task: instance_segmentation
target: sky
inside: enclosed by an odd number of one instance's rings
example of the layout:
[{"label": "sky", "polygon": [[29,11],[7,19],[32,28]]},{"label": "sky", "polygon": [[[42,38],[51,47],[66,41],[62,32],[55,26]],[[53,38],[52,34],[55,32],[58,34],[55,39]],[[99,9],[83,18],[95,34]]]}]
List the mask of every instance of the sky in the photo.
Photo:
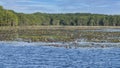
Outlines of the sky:
[{"label": "sky", "polygon": [[0,0],[0,5],[2,5],[5,9],[9,9],[13,10],[17,12],[30,13],[38,12],[47,13],[90,13],[105,14],[120,14],[120,0]]}]

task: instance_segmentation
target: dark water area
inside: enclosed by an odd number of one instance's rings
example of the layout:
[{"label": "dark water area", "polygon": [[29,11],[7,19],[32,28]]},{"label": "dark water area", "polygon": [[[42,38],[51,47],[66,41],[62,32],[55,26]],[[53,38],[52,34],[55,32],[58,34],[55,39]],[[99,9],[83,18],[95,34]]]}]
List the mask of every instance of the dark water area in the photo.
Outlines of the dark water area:
[{"label": "dark water area", "polygon": [[116,48],[112,47],[108,48],[82,48],[72,49],[68,49],[61,47],[43,46],[42,45],[44,44],[36,43],[18,42],[0,42],[0,68],[119,68],[120,66],[120,48]]}]

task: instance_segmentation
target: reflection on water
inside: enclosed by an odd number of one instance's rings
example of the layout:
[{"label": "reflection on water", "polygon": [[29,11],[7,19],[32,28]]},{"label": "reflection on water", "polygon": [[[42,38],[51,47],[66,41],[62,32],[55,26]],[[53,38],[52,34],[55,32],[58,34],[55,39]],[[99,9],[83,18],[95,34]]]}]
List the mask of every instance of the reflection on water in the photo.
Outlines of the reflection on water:
[{"label": "reflection on water", "polygon": [[104,32],[120,32],[120,29],[103,29]]},{"label": "reflection on water", "polygon": [[116,28],[112,29],[113,28],[109,29],[102,29],[90,30],[80,30],[85,32],[87,31],[90,32],[120,32],[120,29],[114,29]]},{"label": "reflection on water", "polygon": [[[38,44],[36,43],[17,42],[16,42],[0,42],[0,68],[119,68],[120,66],[120,48],[84,48],[72,49],[60,48],[44,46],[38,46]],[[45,43],[41,44],[39,42],[39,45],[43,45]],[[22,46],[23,45],[25,46]],[[32,46],[33,45],[35,46]]]}]

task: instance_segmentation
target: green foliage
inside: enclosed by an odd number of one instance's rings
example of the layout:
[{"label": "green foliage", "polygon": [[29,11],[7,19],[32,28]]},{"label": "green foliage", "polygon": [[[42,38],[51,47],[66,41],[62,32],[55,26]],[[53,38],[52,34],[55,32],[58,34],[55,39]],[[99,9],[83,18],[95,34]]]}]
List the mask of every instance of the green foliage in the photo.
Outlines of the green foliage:
[{"label": "green foliage", "polygon": [[6,10],[1,7],[3,6],[0,6],[0,26],[14,26],[18,25],[18,19],[15,13],[12,13],[14,12],[10,10]]},{"label": "green foliage", "polygon": [[98,14],[82,13],[74,13],[58,14],[52,14],[42,13],[38,12],[31,14],[17,13],[11,10],[6,10],[2,8],[4,7],[0,6],[0,26],[13,26],[20,25],[18,26],[34,25],[61,25],[76,26],[120,26],[120,15],[108,15]]}]

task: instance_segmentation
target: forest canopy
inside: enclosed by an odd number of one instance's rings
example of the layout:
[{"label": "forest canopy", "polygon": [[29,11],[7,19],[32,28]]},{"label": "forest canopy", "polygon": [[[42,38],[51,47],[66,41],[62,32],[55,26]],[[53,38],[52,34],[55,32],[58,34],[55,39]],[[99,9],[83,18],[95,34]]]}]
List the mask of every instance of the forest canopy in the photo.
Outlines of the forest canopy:
[{"label": "forest canopy", "polygon": [[15,12],[12,10],[8,10],[4,9],[1,5],[0,7],[0,26],[25,26],[29,25],[27,26],[36,25],[58,25],[58,26],[60,25],[65,26],[63,25],[68,26],[120,26],[120,15],[109,15],[99,14],[83,13],[67,13],[61,14],[63,13],[56,14],[42,13],[38,12],[30,14],[20,13]]}]

